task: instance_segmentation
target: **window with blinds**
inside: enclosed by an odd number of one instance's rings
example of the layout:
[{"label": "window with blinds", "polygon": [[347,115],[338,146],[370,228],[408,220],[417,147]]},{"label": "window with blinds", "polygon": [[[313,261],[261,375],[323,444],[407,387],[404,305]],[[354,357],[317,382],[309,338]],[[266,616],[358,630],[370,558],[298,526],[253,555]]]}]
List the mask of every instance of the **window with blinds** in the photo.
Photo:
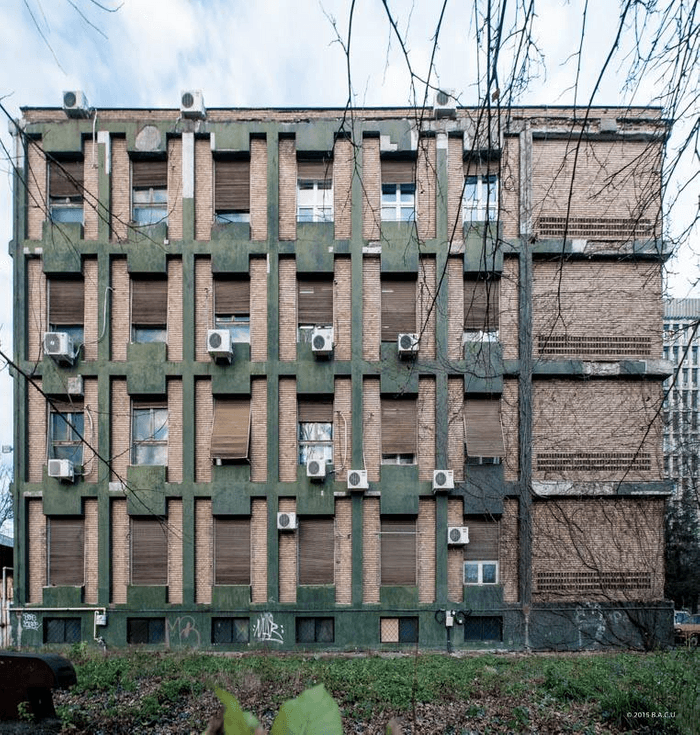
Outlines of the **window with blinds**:
[{"label": "window with blinds", "polygon": [[500,398],[473,398],[464,400],[463,414],[464,418],[467,461],[476,464],[482,463],[488,459],[490,463],[497,463],[497,458],[505,457],[505,449],[500,414]]},{"label": "window with blinds", "polygon": [[214,282],[214,306],[215,328],[229,330],[233,343],[250,343],[250,280],[246,278],[231,279],[217,278]]},{"label": "window with blinds", "polygon": [[300,585],[334,585],[334,568],[335,564],[334,549],[334,518],[300,518],[298,528],[298,572]]},{"label": "window with blinds", "polygon": [[[298,324],[301,330],[308,329],[308,340],[310,340],[310,329],[316,326],[324,327],[333,325],[333,280],[329,278],[297,278],[297,298]],[[302,334],[299,339],[304,339]]]},{"label": "window with blinds", "polygon": [[167,519],[148,517],[132,517],[130,526],[131,554],[131,584],[142,586],[163,586],[168,584],[167,563]]},{"label": "window with blinds", "polygon": [[224,224],[235,222],[250,222],[250,159],[214,159],[214,187],[215,219],[217,223]]},{"label": "window with blinds", "polygon": [[480,280],[464,279],[464,330],[471,332],[493,332],[499,330],[499,300],[500,280]]},{"label": "window with blinds", "polygon": [[470,585],[498,584],[499,534],[499,525],[498,521],[479,518],[465,518],[465,524],[469,529],[469,542],[464,548],[464,585]]},{"label": "window with blinds", "polygon": [[214,521],[214,576],[216,585],[249,585],[251,577],[250,571],[251,559],[251,527],[249,518],[234,518],[216,517]]},{"label": "window with blinds", "polygon": [[299,397],[297,405],[299,464],[304,465],[311,460],[315,460],[329,463],[333,463],[333,404],[332,397]]},{"label": "window with blinds", "polygon": [[382,518],[381,523],[381,585],[397,585],[412,586],[416,585],[416,567],[417,563],[416,544],[416,517],[402,516],[398,516],[390,518]]},{"label": "window with blinds", "polygon": [[143,159],[145,160],[132,160],[131,166],[132,184],[132,220],[136,226],[147,226],[167,221],[167,160]]},{"label": "window with blinds", "polygon": [[298,159],[297,164],[297,222],[333,222],[333,163],[330,158],[324,159]]},{"label": "window with blinds", "polygon": [[131,310],[132,342],[167,342],[167,303],[168,283],[166,279],[144,278],[131,278]]},{"label": "window with blinds", "polygon": [[48,586],[82,586],[84,582],[84,519],[80,517],[67,517],[55,518],[51,517],[47,523],[48,545],[47,561],[48,565]]},{"label": "window with blinds", "polygon": [[413,333],[417,332],[416,319],[417,287],[416,280],[383,279],[381,285],[381,340],[395,342],[400,333]]},{"label": "window with blinds", "polygon": [[57,278],[53,277],[47,280],[48,292],[48,311],[49,331],[67,333],[72,337],[74,345],[81,345],[84,341],[84,281],[82,276],[75,277]]},{"label": "window with blinds", "polygon": [[249,456],[250,430],[251,414],[249,397],[219,397],[215,399],[214,412],[214,420],[211,438],[211,457],[215,462],[247,460]]},{"label": "window with blinds", "polygon": [[67,402],[53,400],[49,421],[49,454],[51,459],[63,459],[70,460],[75,467],[83,464],[83,449],[82,436],[84,436],[84,417],[82,400]]},{"label": "window with blinds", "polygon": [[381,164],[382,191],[381,200],[381,220],[387,222],[413,221],[415,217],[415,189],[416,167],[415,160],[404,160],[382,159]]},{"label": "window with blinds", "polygon": [[67,223],[83,223],[84,161],[80,160],[50,160],[48,166],[49,206],[50,218],[52,222]]},{"label": "window with blinds", "polygon": [[393,398],[383,397],[381,401],[382,464],[414,464],[417,450],[417,400],[413,398]]}]

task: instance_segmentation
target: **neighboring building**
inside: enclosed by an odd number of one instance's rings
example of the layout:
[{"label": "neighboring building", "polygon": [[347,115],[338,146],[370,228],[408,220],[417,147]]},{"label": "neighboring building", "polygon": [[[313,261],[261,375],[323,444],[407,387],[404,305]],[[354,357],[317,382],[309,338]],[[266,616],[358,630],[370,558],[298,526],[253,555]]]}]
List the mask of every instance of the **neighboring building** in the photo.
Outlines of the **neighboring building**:
[{"label": "neighboring building", "polygon": [[671,635],[671,606],[663,600],[663,515],[671,484],[663,480],[661,401],[668,366],[662,361],[660,158],[669,127],[657,108],[511,108],[481,125],[483,111],[439,105],[434,109],[204,109],[199,93],[184,93],[180,110],[89,109],[80,93],[65,93],[63,109],[24,108],[18,127],[14,241],[16,398],[15,633],[19,645],[101,638],[111,647],[140,642],[173,646],[366,648],[446,645],[445,610],[471,611],[450,635],[453,645],[552,648],[640,645]]}]

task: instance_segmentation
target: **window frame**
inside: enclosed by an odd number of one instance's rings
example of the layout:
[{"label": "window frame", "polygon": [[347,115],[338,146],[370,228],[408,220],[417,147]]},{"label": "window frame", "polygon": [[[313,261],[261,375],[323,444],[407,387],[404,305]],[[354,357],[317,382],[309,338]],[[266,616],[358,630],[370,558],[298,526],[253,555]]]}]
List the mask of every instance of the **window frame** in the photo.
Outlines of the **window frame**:
[{"label": "window frame", "polygon": [[[212,645],[248,645],[250,641],[250,618],[242,616],[217,616],[211,618],[211,641]],[[225,624],[228,624],[228,635],[226,640],[217,640],[217,625],[225,628]],[[245,639],[237,635],[236,623],[245,623]]]},{"label": "window frame", "polygon": [[214,324],[216,329],[228,330],[233,343],[250,344],[250,279],[224,279],[216,278],[214,282]]},{"label": "window frame", "polygon": [[[46,577],[48,586],[65,587],[83,587],[85,583],[85,529],[84,516],[51,516],[47,518],[46,535]],[[74,545],[69,548],[67,541]],[[58,566],[58,571],[53,570]]]},{"label": "window frame", "polygon": [[[418,579],[417,567],[418,559],[418,538],[417,520],[415,516],[383,516],[380,521],[380,586],[393,586],[416,587]],[[411,537],[412,541],[402,544],[397,541],[397,549],[386,546],[389,536],[399,536]],[[404,561],[410,557],[413,561],[412,565],[405,565],[393,566],[392,562],[398,559]],[[400,530],[403,526],[412,528],[412,530]]]},{"label": "window frame", "polygon": [[[167,586],[169,582],[168,555],[169,551],[168,546],[167,519],[153,516],[130,516],[129,561],[130,585],[139,587]],[[143,554],[139,545],[143,543],[149,552],[163,552],[155,556],[153,553]],[[156,540],[160,544],[160,548],[156,548]],[[142,561],[145,555],[147,562]]]},{"label": "window frame", "polygon": [[[131,466],[168,466],[169,417],[167,403],[141,403],[132,401],[131,412]],[[139,461],[139,452],[141,448],[157,450],[163,447],[165,457],[156,457],[165,461]],[[137,416],[145,413],[148,412],[149,419],[148,434],[145,438],[137,437]],[[155,438],[162,429],[166,430],[164,438]],[[165,420],[161,419],[164,411]]]},{"label": "window frame", "polygon": [[[165,617],[127,617],[127,628],[126,635],[127,643],[131,645],[157,645],[165,642]],[[142,625],[146,624],[146,640],[134,640],[132,626],[137,624]]]},{"label": "window frame", "polygon": [[148,227],[162,223],[167,224],[168,216],[168,199],[167,160],[159,159],[131,159],[130,201],[131,211],[131,221],[135,227]]},{"label": "window frame", "polygon": [[[490,586],[499,584],[499,564],[497,560],[464,560],[463,569],[463,586]],[[484,581],[484,565],[494,565],[494,581]],[[477,566],[477,581],[469,581],[467,570],[467,566]]]},{"label": "window frame", "polygon": [[84,159],[49,159],[47,163],[47,178],[49,219],[52,223],[63,224],[75,223],[84,225]]},{"label": "window frame", "polygon": [[[315,643],[322,644],[335,643],[335,617],[331,616],[317,616],[313,617],[297,616],[295,619],[295,642],[302,645]],[[313,624],[314,630],[313,638],[311,640],[309,637],[300,635],[300,628],[309,627]],[[323,628],[330,624],[330,636],[324,635]]]},{"label": "window frame", "polygon": [[168,317],[168,280],[161,278],[132,278],[130,282],[130,317],[131,343],[167,343],[168,333],[167,325]]},{"label": "window frame", "polygon": [[250,223],[250,158],[237,158],[215,157],[213,166],[214,190],[214,223],[221,225],[236,223]]},{"label": "window frame", "polygon": [[[213,558],[214,586],[249,586],[252,580],[251,565],[252,551],[251,528],[251,517],[215,516],[214,521]],[[219,569],[225,565],[221,562],[227,562],[226,568]],[[224,545],[225,540],[230,543]]]},{"label": "window frame", "polygon": [[[74,467],[84,465],[84,444],[81,436],[84,436],[84,409],[76,407],[68,411],[60,406],[56,409],[50,406],[49,417],[49,459],[67,459],[71,461]],[[66,429],[67,438],[56,439],[56,429],[62,426]],[[71,450],[70,452],[56,451],[65,448]],[[78,422],[77,417],[81,418]]]},{"label": "window frame", "polygon": [[298,519],[297,542],[297,555],[298,585],[303,586],[326,586],[335,584],[335,517],[303,517]]},{"label": "window frame", "polygon": [[[462,216],[464,224],[468,224],[497,221],[499,205],[499,180],[498,173],[488,172],[470,173],[464,175],[462,202]],[[473,192],[474,196],[467,196]]]},{"label": "window frame", "polygon": [[[80,617],[62,617],[43,617],[43,643],[50,645],[73,644],[82,642],[82,622]],[[62,633],[59,640],[49,640],[53,635],[49,636],[49,628],[54,626],[59,623],[61,623]],[[69,625],[73,630],[77,630],[77,637],[68,635]]]},{"label": "window frame", "polygon": [[334,458],[334,415],[333,397],[320,397],[316,398],[300,396],[297,400],[297,453],[299,465],[304,466],[312,459],[323,461],[327,464],[333,464]]},{"label": "window frame", "polygon": [[391,182],[382,182],[381,187],[381,222],[415,222],[416,218],[416,184],[407,182],[389,183]]}]

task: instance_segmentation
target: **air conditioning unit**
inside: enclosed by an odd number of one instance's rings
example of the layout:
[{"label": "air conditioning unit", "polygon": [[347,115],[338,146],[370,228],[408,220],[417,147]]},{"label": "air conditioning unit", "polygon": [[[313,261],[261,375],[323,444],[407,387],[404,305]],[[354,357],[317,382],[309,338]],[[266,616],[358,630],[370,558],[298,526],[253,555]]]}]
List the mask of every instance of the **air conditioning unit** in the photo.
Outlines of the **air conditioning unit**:
[{"label": "air conditioning unit", "polygon": [[45,332],[43,339],[43,344],[44,354],[48,355],[58,362],[73,364],[76,356],[76,352],[72,338],[68,333],[62,332]]},{"label": "air conditioning unit", "polygon": [[312,459],[307,461],[306,466],[306,471],[307,477],[317,480],[324,480],[326,473],[326,462],[323,460]]},{"label": "air conditioning unit", "polygon": [[368,487],[367,470],[350,470],[347,475],[347,484],[348,490],[367,490],[369,486]]},{"label": "air conditioning unit", "polygon": [[433,490],[434,492],[454,489],[454,474],[453,470],[435,470],[433,473]]},{"label": "air conditioning unit", "polygon": [[226,329],[211,329],[207,331],[207,348],[209,355],[217,360],[224,360],[231,362],[233,355],[233,345],[230,331]]},{"label": "air conditioning unit", "polygon": [[312,330],[311,342],[313,354],[318,357],[327,357],[333,354],[333,327],[317,327]]},{"label": "air conditioning unit", "polygon": [[297,529],[297,516],[295,512],[279,512],[277,515],[277,529],[281,531],[293,531]]},{"label": "air conditioning unit", "polygon": [[397,343],[399,356],[403,358],[408,358],[413,357],[418,354],[419,348],[419,338],[417,334],[413,333],[402,333],[398,335]]},{"label": "air conditioning unit", "polygon": [[448,118],[454,118],[456,115],[456,98],[454,90],[437,90],[435,94],[433,110],[435,119]]},{"label": "air conditioning unit", "polygon": [[206,116],[206,110],[204,105],[203,94],[201,90],[186,90],[181,93],[180,112],[183,117],[193,119],[204,119]]},{"label": "air conditioning unit", "polygon": [[72,91],[63,91],[63,109],[68,117],[81,119],[90,117],[92,110],[84,93],[79,90]]},{"label": "air conditioning unit", "polygon": [[447,539],[448,545],[456,546],[461,545],[465,545],[469,543],[468,527],[448,527]]},{"label": "air conditioning unit", "polygon": [[74,481],[74,468],[73,464],[70,460],[62,459],[49,459],[48,464],[47,473],[49,477],[65,480]]}]

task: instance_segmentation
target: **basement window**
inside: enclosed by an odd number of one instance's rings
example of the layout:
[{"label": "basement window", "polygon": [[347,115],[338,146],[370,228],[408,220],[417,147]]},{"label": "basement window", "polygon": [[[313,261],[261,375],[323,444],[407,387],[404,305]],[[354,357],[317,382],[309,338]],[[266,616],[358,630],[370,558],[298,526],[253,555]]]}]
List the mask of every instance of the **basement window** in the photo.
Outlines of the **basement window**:
[{"label": "basement window", "polygon": [[380,618],[380,643],[398,643],[409,644],[418,642],[419,630],[419,622],[418,617],[410,616],[390,618]]},{"label": "basement window", "polygon": [[81,619],[77,617],[64,617],[56,618],[52,617],[43,619],[43,639],[45,644],[56,644],[79,643],[81,640]]},{"label": "basement window", "polygon": [[250,639],[250,620],[246,617],[216,617],[212,619],[211,640],[212,644],[216,645],[235,644],[248,644]]},{"label": "basement window", "polygon": [[483,641],[501,642],[503,639],[503,621],[502,617],[494,616],[467,616],[463,625],[465,642],[476,641]]},{"label": "basement window", "polygon": [[164,642],[165,638],[165,618],[127,618],[127,643],[132,644],[159,644]]},{"label": "basement window", "polygon": [[334,617],[296,617],[296,643],[334,643]]}]

